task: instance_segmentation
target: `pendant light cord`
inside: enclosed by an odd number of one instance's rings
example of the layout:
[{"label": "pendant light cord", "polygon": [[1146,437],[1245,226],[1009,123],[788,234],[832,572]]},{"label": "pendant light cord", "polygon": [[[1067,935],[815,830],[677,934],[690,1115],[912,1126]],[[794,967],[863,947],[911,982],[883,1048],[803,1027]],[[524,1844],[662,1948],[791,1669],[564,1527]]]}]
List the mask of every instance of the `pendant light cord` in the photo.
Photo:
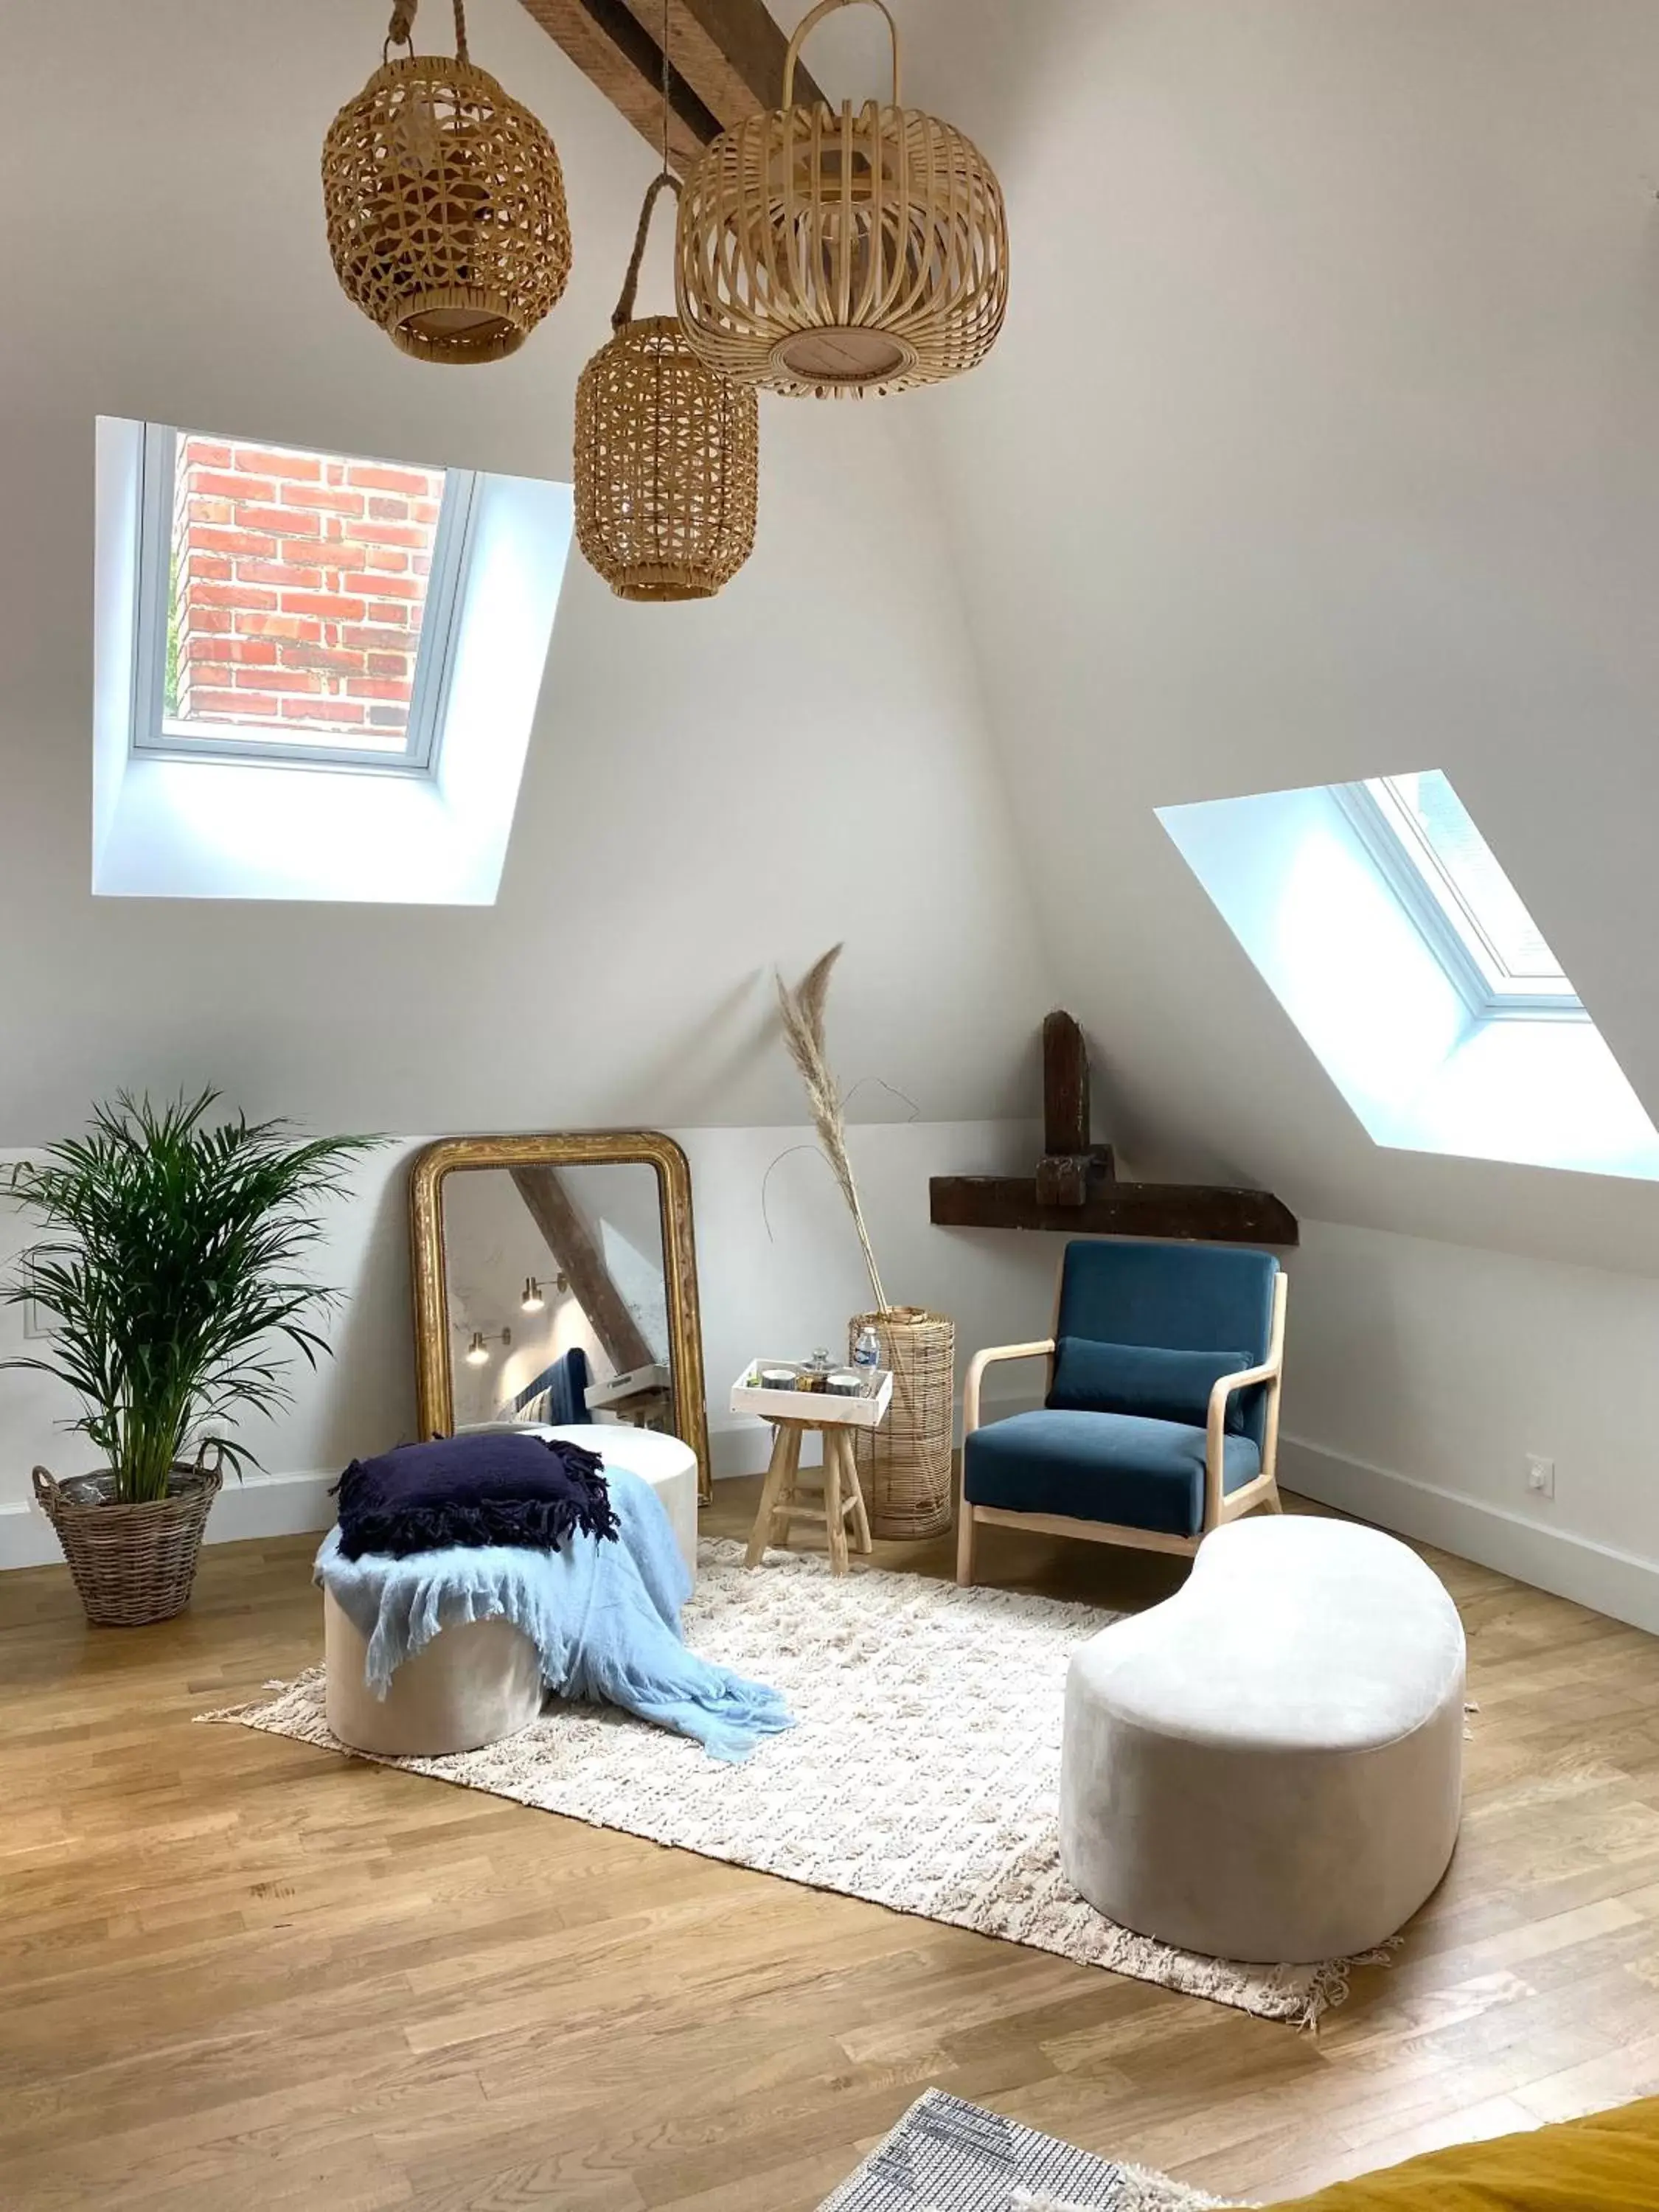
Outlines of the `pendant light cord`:
[{"label": "pendant light cord", "polygon": [[[412,28],[419,0],[394,0],[386,40],[383,45],[383,61],[388,58],[392,46],[403,45],[413,54]],[[465,0],[453,0],[457,58],[464,64],[469,61],[465,7]]]},{"label": "pendant light cord", "polygon": [[611,321],[615,331],[632,319],[635,295],[650,221],[658,197],[666,189],[678,198],[682,191],[679,179],[666,168],[650,183],[642,205],[622,292]]},{"label": "pendant light cord", "polygon": [[661,167],[664,176],[670,173],[669,148],[671,88],[670,46],[672,0],[663,0],[663,32],[661,49],[661,87],[662,106],[661,132]]},{"label": "pendant light cord", "polygon": [[665,189],[679,198],[681,184],[669,165],[669,131],[671,70],[669,53],[670,0],[664,0],[661,81],[663,107],[661,144],[662,168],[648,186],[642,204],[623,286],[611,322],[617,331],[632,319],[637,287],[651,218],[659,197]]}]

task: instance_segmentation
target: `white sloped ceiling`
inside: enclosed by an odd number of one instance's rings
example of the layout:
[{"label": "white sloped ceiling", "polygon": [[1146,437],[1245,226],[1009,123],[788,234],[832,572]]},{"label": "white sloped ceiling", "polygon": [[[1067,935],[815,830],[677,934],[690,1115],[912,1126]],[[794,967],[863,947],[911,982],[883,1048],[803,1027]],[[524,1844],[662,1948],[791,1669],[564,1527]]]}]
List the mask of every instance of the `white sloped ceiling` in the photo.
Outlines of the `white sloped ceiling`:
[{"label": "white sloped ceiling", "polygon": [[[1063,994],[1096,1038],[1112,1123],[1140,1164],[1270,1184],[1304,1214],[1636,1269],[1652,1264],[1659,1196],[1651,1187],[1377,1150],[1365,1136],[1157,824],[1156,805],[1437,765],[1451,774],[1651,1113],[1659,1106],[1659,1012],[1651,976],[1659,926],[1659,629],[1651,612],[1659,518],[1659,11],[1626,0],[1027,0],[1019,8],[918,0],[906,9],[908,99],[947,112],[993,153],[1007,189],[1015,251],[1008,329],[987,366],[939,394],[897,402],[933,447],[1026,865]],[[849,16],[826,64],[863,85],[880,46]]]}]

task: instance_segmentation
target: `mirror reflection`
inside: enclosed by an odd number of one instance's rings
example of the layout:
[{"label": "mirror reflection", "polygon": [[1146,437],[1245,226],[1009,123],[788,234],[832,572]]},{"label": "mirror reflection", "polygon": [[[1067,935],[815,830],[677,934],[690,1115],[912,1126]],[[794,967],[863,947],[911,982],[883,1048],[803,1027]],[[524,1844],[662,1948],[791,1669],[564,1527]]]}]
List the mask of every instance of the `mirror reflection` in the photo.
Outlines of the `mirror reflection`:
[{"label": "mirror reflection", "polygon": [[646,1162],[536,1164],[456,1167],[443,1176],[440,1194],[454,1426],[489,1422],[620,1423],[676,1432],[675,1402],[659,1176]]}]

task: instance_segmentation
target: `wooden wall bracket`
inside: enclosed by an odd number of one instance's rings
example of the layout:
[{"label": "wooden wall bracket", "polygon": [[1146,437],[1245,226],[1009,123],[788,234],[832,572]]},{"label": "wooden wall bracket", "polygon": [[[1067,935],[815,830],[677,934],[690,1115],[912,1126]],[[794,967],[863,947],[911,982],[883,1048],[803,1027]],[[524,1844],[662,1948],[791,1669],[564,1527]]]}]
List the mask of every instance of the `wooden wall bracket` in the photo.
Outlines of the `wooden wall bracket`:
[{"label": "wooden wall bracket", "polygon": [[1032,1177],[950,1176],[930,1179],[930,1218],[936,1226],[1002,1228],[1290,1246],[1300,1241],[1297,1219],[1277,1197],[1259,1190],[1198,1185],[1125,1182],[1117,1179],[1112,1147],[1091,1142],[1090,1079],[1087,1050],[1079,1025],[1070,1014],[1056,1010],[1043,1024],[1044,1151]]}]

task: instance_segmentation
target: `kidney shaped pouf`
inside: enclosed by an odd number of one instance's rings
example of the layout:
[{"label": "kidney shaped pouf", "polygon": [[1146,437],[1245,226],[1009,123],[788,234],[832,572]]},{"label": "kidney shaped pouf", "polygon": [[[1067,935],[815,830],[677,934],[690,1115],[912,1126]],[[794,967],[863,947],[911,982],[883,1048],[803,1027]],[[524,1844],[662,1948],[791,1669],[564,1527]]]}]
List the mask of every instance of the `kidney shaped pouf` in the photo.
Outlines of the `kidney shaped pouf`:
[{"label": "kidney shaped pouf", "polygon": [[1104,1630],[1073,1653],[1066,1682],[1060,1802],[1061,1864],[1079,1893],[1115,1923],[1185,1949],[1248,1962],[1305,1963],[1362,1953],[1394,1934],[1435,1889],[1450,1859],[1459,1826],[1466,1646],[1457,1612],[1438,1577],[1400,1541],[1373,1529],[1306,1516],[1243,1520],[1214,1531],[1200,1544],[1188,1582],[1173,1599]]},{"label": "kidney shaped pouf", "polygon": [[[325,1589],[324,1608],[326,1717],[333,1735],[352,1748],[389,1757],[441,1757],[497,1741],[536,1721],[542,1707],[543,1686],[537,1647],[518,1627],[505,1619],[454,1623],[442,1629],[422,1650],[395,1670],[384,1699],[376,1697],[365,1681],[366,1640]],[[477,1425],[466,1432],[519,1431],[548,1438],[562,1438],[599,1451],[608,1466],[626,1468],[647,1481],[665,1507],[682,1556],[695,1577],[697,1534],[697,1469],[695,1452],[678,1438],[621,1424],[556,1425],[502,1423]]]}]

